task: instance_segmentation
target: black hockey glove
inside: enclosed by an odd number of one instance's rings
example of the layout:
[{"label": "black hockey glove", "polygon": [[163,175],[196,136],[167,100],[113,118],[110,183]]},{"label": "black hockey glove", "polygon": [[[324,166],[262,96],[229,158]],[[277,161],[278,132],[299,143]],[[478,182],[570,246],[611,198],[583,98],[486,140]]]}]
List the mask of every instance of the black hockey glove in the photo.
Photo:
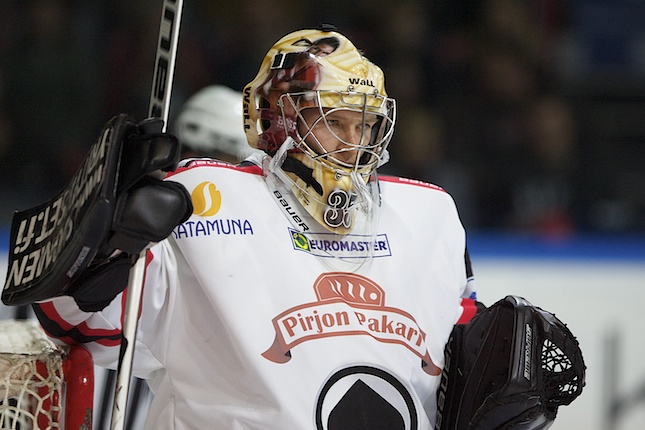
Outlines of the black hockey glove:
[{"label": "black hockey glove", "polygon": [[[135,258],[150,242],[157,242],[167,237],[175,226],[186,220],[192,212],[189,194],[180,183],[160,180],[147,176],[139,180],[128,191],[124,191],[117,200],[117,205],[109,236],[102,244],[98,254],[85,271],[76,279],[71,282],[69,289],[65,294],[73,296],[80,309],[89,312],[99,311],[106,307],[127,285],[130,269],[136,260]],[[115,258],[108,257],[116,253]]]},{"label": "black hockey glove", "polygon": [[476,315],[468,324],[455,326],[445,350],[445,363],[437,398],[437,413],[436,430],[536,430],[547,429],[555,419],[558,407],[569,404],[580,395],[585,382],[585,367],[581,351],[575,338],[566,326],[554,315],[532,305],[522,297],[509,296]]},{"label": "black hockey glove", "polygon": [[176,137],[162,132],[163,121],[153,118],[137,123],[122,113],[108,122],[79,170],[69,184],[52,201],[13,215],[8,272],[2,296],[3,303],[10,305],[22,305],[62,295],[72,295],[83,310],[92,311],[103,309],[126,285],[129,271],[135,256],[151,242],[157,242],[167,237],[175,226],[185,221],[192,212],[190,196],[181,184],[155,178],[175,169],[179,160],[180,148]]}]

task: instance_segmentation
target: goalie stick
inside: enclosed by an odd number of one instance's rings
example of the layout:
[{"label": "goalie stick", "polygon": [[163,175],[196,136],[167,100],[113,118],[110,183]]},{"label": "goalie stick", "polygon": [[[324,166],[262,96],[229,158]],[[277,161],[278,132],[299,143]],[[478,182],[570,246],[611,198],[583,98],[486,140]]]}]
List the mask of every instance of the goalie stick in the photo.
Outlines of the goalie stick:
[{"label": "goalie stick", "polygon": [[[146,253],[145,248],[140,254],[136,262],[130,271],[127,288],[122,331],[122,340],[116,382],[111,423],[111,430],[120,430],[124,428],[129,387],[131,379],[139,311],[142,298],[145,271]],[[162,9],[149,108],[149,117],[159,118],[163,119],[162,131],[166,130],[167,126],[178,42],[180,25],[183,6],[183,0],[164,0]]]}]

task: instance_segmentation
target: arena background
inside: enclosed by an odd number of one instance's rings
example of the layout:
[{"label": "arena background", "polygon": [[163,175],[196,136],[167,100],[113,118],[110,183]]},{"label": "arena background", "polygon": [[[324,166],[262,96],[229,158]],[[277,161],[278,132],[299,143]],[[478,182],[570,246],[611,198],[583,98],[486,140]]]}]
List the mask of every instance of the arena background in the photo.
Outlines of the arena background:
[{"label": "arena background", "polygon": [[[643,339],[645,291],[645,44],[645,3],[631,0],[399,0],[311,1],[299,0],[231,1],[185,0],[170,118],[190,95],[205,85],[220,83],[239,90],[254,76],[265,51],[281,36],[297,28],[332,22],[385,71],[388,93],[399,101],[399,121],[391,147],[392,160],[383,171],[425,180],[444,186],[454,197],[467,231],[481,301],[489,304],[508,294],[518,294],[559,316],[579,338],[588,366],[587,386],[581,398],[561,411],[553,429],[638,430],[645,417],[645,372]],[[0,269],[5,272],[7,233],[13,211],[27,208],[53,196],[73,174],[104,123],[115,114],[126,111],[138,119],[146,116],[161,3],[156,0],[5,0],[0,7],[0,249]]]}]

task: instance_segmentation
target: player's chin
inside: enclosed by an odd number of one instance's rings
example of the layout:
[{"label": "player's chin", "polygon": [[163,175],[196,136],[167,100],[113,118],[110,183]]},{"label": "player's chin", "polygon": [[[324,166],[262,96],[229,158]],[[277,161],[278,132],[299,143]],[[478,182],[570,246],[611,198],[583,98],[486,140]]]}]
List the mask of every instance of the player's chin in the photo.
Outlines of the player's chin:
[{"label": "player's chin", "polygon": [[332,162],[340,167],[345,168],[350,168],[354,166],[357,160],[357,156],[356,151],[347,151],[345,152],[338,152],[334,154],[330,154],[327,158]]},{"label": "player's chin", "polygon": [[315,159],[333,168],[345,171],[349,171],[349,169],[353,168],[356,162],[357,158],[355,155],[325,154],[316,157]]}]

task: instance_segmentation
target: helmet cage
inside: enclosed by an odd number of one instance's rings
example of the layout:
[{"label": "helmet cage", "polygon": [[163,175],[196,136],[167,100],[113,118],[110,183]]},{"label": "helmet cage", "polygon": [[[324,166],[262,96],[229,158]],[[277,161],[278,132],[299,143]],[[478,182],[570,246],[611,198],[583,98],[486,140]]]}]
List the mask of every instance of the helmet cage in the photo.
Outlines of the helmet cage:
[{"label": "helmet cage", "polygon": [[[284,93],[277,102],[282,116],[282,124],[296,143],[296,148],[306,154],[314,160],[337,172],[337,174],[348,174],[354,171],[360,173],[366,180],[385,157],[387,147],[393,135],[396,111],[394,99],[375,93],[371,94],[349,91],[325,91],[321,90],[295,93]],[[328,122],[328,117],[332,114],[341,111],[360,112],[362,119],[361,135],[357,143],[348,142],[336,133]],[[331,152],[326,150],[314,131],[317,126],[325,126],[330,135],[344,144]],[[317,109],[319,114],[317,119],[309,125],[303,116],[304,109]],[[366,121],[369,114],[376,115],[376,120],[370,127]],[[352,152],[356,153],[355,157],[347,155]]]}]

